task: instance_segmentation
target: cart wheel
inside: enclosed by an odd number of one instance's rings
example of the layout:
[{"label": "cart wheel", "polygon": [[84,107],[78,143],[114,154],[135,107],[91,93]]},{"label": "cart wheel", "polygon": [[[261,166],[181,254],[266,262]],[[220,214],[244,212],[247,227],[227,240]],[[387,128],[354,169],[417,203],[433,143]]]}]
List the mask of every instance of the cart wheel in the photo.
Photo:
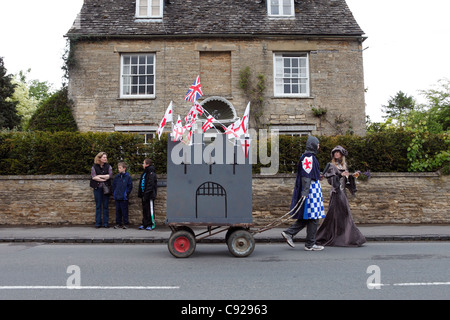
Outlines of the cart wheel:
[{"label": "cart wheel", "polygon": [[196,244],[195,237],[193,233],[186,230],[181,230],[173,233],[170,237],[168,243],[168,248],[170,253],[174,256],[178,258],[186,258],[193,254],[195,250]]},{"label": "cart wheel", "polygon": [[250,255],[253,251],[255,247],[255,242],[254,238],[252,234],[246,230],[237,230],[231,233],[228,238],[227,245],[228,243],[228,248],[231,254],[232,254],[236,257],[246,257]]}]

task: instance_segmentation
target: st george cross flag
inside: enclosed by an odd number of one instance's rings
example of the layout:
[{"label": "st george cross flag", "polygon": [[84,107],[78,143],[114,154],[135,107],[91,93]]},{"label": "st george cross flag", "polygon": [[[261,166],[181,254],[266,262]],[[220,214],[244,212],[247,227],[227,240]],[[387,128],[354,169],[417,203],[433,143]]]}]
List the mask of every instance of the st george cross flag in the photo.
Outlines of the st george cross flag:
[{"label": "st george cross flag", "polygon": [[240,139],[241,146],[242,146],[245,157],[246,158],[247,158],[250,152],[251,140],[249,136],[247,135]]},{"label": "st george cross flag", "polygon": [[184,131],[185,130],[182,125],[182,123],[179,115],[178,118],[176,125],[174,127],[172,134],[175,142],[181,139]]},{"label": "st george cross flag", "polygon": [[158,129],[158,135],[159,141],[165,125],[168,122],[173,122],[173,120],[172,101],[171,101],[165,113],[164,117],[161,122]]},{"label": "st george cross flag", "polygon": [[222,125],[223,129],[224,129],[224,133],[228,136],[228,140],[229,139],[237,138],[238,137],[236,133],[235,134],[235,130],[234,126],[236,125],[237,127],[240,123],[240,120],[239,120],[234,123],[226,127]]},{"label": "st george cross flag", "polygon": [[194,102],[203,95],[201,88],[201,86],[199,76],[197,76],[197,77],[193,84],[189,89],[186,94],[185,99],[187,101]]},{"label": "st george cross flag", "polygon": [[247,133],[248,129],[249,115],[250,107],[250,103],[248,103],[242,119],[237,127],[236,126],[236,122],[235,125],[234,130],[235,134],[239,137]]},{"label": "st george cross flag", "polygon": [[196,102],[194,102],[194,106],[197,112],[200,116],[203,115],[204,110],[202,106]]},{"label": "st george cross flag", "polygon": [[213,121],[215,121],[214,117],[210,115],[210,116],[207,117],[206,121],[203,125],[202,127],[202,131],[204,132],[209,129],[213,126]]},{"label": "st george cross flag", "polygon": [[227,128],[223,126],[224,130],[225,130],[225,134],[227,134],[229,139],[236,138],[238,138],[247,133],[248,129],[249,113],[250,107],[250,103],[248,103],[247,107],[244,113],[242,120],[238,120],[234,123],[227,127]]}]

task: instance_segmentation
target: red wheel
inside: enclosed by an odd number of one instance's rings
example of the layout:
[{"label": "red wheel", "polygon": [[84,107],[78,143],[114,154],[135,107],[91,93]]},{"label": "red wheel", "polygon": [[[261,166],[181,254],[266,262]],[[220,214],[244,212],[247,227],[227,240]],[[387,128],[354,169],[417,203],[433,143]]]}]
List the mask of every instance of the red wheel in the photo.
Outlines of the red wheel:
[{"label": "red wheel", "polygon": [[186,230],[180,230],[173,233],[170,237],[168,243],[168,248],[170,253],[174,256],[178,258],[186,258],[193,254],[196,246],[195,237],[193,233]]},{"label": "red wheel", "polygon": [[176,238],[174,242],[174,249],[178,252],[184,253],[185,252],[189,250],[190,246],[190,244],[189,239],[183,236],[179,236],[181,237]]}]

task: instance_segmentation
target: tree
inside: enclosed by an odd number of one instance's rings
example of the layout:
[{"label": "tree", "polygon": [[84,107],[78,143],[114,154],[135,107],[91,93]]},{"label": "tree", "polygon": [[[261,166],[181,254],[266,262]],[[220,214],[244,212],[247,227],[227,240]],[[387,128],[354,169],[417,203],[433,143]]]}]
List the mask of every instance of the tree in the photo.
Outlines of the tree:
[{"label": "tree", "polygon": [[72,112],[72,103],[68,96],[68,92],[67,87],[64,87],[55,93],[49,98],[41,104],[30,120],[29,127],[30,130],[55,132],[60,131],[69,131],[73,132],[78,130]]},{"label": "tree", "polygon": [[450,130],[450,79],[442,79],[438,81],[437,89],[423,90],[422,89],[421,93],[427,99],[428,103],[425,107],[428,117],[427,125],[432,131],[437,133],[441,131],[446,131]]},{"label": "tree", "polygon": [[4,62],[2,57],[0,57],[0,129],[5,128],[12,129],[20,124],[20,118],[17,114],[16,106],[17,102],[12,101],[9,99],[14,93],[15,86],[12,82],[12,75],[6,75],[7,71],[4,66]]},{"label": "tree", "polygon": [[31,69],[28,69],[26,72],[20,71],[12,81],[15,85],[15,91],[10,100],[18,103],[16,107],[18,115],[21,117],[21,126],[24,130],[28,129],[28,124],[31,118],[41,103],[50,97],[51,93],[51,86],[46,82],[41,82],[37,80],[27,80],[27,76]]},{"label": "tree", "polygon": [[386,119],[392,118],[396,119],[401,127],[405,124],[407,115],[415,109],[416,104],[414,99],[412,96],[408,96],[400,90],[395,97],[391,97],[389,101],[387,106],[382,106],[384,110],[383,111],[387,115],[382,117]]}]

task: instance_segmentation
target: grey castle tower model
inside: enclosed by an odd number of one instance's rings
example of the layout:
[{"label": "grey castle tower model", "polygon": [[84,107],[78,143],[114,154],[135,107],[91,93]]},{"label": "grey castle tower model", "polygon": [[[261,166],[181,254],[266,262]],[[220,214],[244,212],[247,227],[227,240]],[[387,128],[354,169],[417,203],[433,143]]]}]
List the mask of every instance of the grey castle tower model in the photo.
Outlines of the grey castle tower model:
[{"label": "grey castle tower model", "polygon": [[206,145],[203,140],[203,134],[193,134],[193,144],[187,145],[182,142],[175,142],[168,138],[167,161],[167,218],[166,223],[170,225],[183,224],[225,226],[231,225],[248,226],[252,224],[252,178],[251,155],[246,158],[242,147],[239,142],[235,145],[227,139],[226,135],[219,133],[211,144]]}]

